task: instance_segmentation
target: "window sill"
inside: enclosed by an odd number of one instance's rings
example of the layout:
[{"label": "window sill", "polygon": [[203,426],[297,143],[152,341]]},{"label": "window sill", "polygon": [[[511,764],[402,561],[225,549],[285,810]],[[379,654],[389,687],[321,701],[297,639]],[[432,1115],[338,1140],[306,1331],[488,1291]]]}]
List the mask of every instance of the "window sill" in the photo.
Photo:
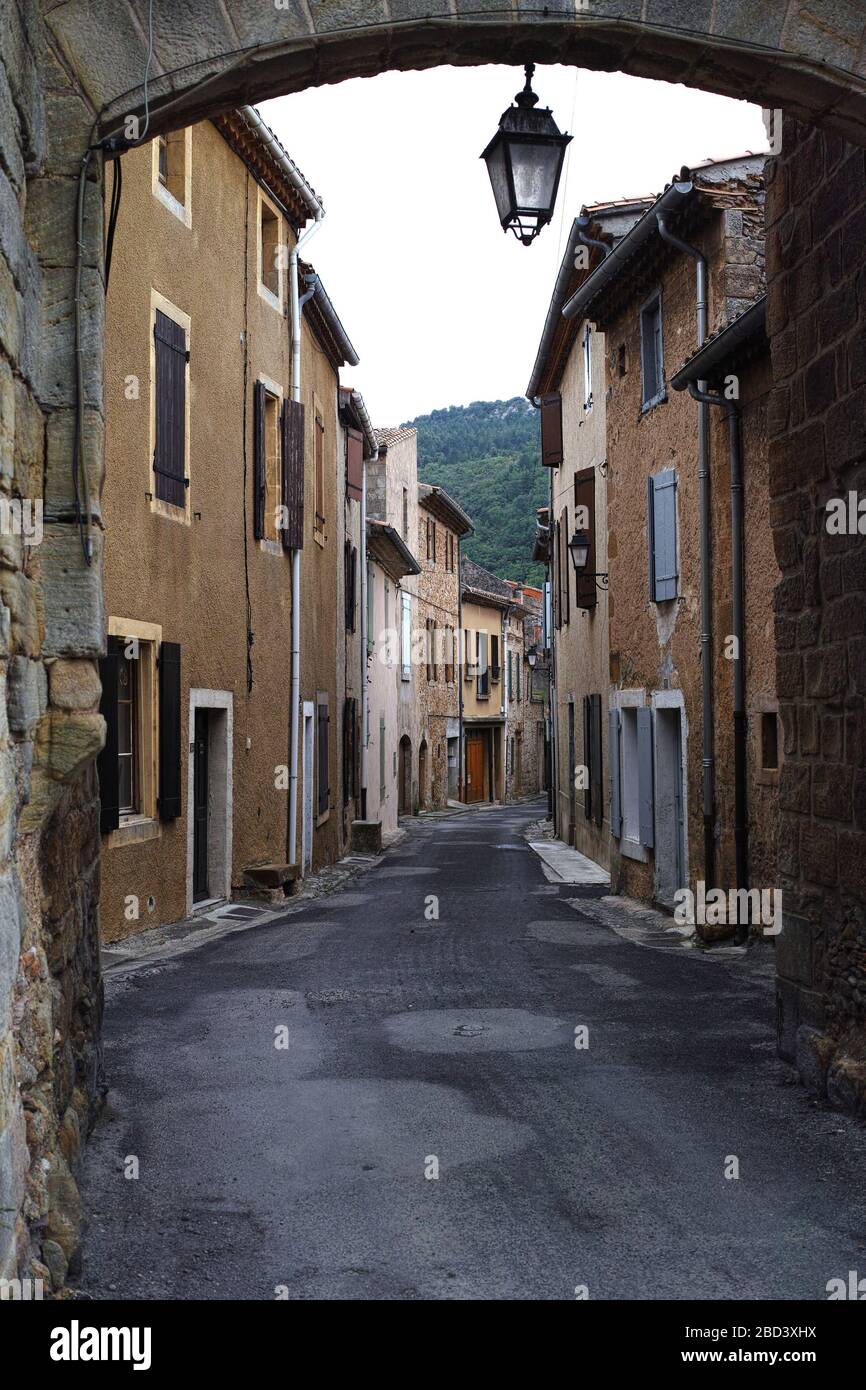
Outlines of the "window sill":
[{"label": "window sill", "polygon": [[136,816],[131,816],[122,821],[119,827],[104,837],[105,848],[112,849],[134,843],[143,843],[158,838],[161,834],[161,826],[159,820],[154,817]]},{"label": "window sill", "polygon": [[276,311],[282,316],[283,311],[281,302],[279,296],[272,291],[259,280],[258,283],[258,293],[261,299]]},{"label": "window sill", "polygon": [[623,857],[631,859],[635,861],[644,863],[648,862],[649,856],[647,849],[638,841],[623,836],[619,841],[620,847],[620,852]]},{"label": "window sill", "polygon": [[187,507],[174,504],[158,497],[154,491],[151,502],[151,512],[177,524],[191,526],[191,517]]},{"label": "window sill", "polygon": [[188,228],[191,226],[191,214],[189,208],[172,194],[163,183],[157,180],[154,186],[154,195],[180,222]]},{"label": "window sill", "polygon": [[668,398],[666,389],[650,400],[642,402],[639,414],[640,417],[647,415],[659,406],[667,403]]},{"label": "window sill", "polygon": [[280,541],[267,538],[261,538],[259,542],[259,547],[262,552],[276,556],[286,553]]},{"label": "window sill", "polygon": [[325,546],[326,541],[325,532],[318,530],[314,530],[313,537],[314,541],[323,549]]}]

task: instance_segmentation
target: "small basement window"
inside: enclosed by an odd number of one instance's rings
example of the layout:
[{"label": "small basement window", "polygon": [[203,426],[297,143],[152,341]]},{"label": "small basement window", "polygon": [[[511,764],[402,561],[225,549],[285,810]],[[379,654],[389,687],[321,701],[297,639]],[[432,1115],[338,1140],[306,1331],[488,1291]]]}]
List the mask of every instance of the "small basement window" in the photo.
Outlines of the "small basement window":
[{"label": "small basement window", "polygon": [[774,712],[763,712],[761,716],[761,768],[768,771],[779,770],[779,735],[778,714]]}]

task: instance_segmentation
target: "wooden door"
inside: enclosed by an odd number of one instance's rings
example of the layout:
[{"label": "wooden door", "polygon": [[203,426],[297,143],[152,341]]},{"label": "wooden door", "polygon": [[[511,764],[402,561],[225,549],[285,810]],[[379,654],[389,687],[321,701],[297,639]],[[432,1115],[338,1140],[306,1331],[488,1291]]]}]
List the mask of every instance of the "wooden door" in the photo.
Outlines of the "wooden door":
[{"label": "wooden door", "polygon": [[485,741],[482,732],[469,732],[466,737],[466,802],[482,802],[485,798]]}]

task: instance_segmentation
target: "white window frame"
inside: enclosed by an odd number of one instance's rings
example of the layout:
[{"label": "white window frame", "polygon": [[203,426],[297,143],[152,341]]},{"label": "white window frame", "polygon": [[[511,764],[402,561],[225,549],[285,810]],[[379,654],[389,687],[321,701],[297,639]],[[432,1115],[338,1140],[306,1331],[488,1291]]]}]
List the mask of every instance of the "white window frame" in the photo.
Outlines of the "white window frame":
[{"label": "white window frame", "polygon": [[[620,710],[620,798],[621,834],[618,842],[622,856],[641,862],[648,862],[649,852],[640,842],[639,766],[638,759],[637,710],[646,706],[646,689],[640,688],[617,691],[614,695],[612,707]],[[633,739],[629,729],[628,742],[631,755],[627,757],[626,713],[629,715],[629,726],[633,721]],[[630,835],[627,830],[635,832]]]},{"label": "white window frame", "polygon": [[401,589],[401,640],[400,644],[401,656],[401,680],[407,682],[411,680],[411,651],[412,643],[411,620],[411,595],[406,591]]},{"label": "white window frame", "polygon": [[276,295],[262,280],[263,218],[263,207],[267,207],[270,213],[276,217],[278,233],[277,247],[281,248],[288,247],[285,238],[285,222],[280,210],[257,184],[256,227],[256,278],[258,294],[267,304],[281,314],[285,303],[286,273],[285,263],[287,252],[278,256],[278,291]]},{"label": "white window frame", "polygon": [[592,325],[587,321],[584,326],[583,349],[584,393],[584,412],[589,413],[593,407],[592,346]]},{"label": "white window frame", "polygon": [[161,826],[157,811],[159,751],[159,714],[157,660],[162,639],[162,626],[124,618],[108,617],[108,635],[117,638],[136,639],[139,644],[136,670],[138,681],[138,763],[140,780],[141,808],[136,812],[122,815],[117,829],[107,835],[103,843],[109,849],[133,842],[149,840],[161,836]]}]

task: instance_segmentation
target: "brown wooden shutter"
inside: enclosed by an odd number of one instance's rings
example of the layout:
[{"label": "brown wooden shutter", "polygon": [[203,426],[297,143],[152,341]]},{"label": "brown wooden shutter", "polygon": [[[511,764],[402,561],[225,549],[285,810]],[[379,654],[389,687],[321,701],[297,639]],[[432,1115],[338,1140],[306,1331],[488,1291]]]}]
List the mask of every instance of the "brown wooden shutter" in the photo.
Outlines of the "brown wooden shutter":
[{"label": "brown wooden shutter", "polygon": [[185,507],[186,472],[185,441],[186,407],[185,401],[187,350],[185,329],[160,311],[156,309],[154,327],[155,367],[155,447],[154,456],[155,492],[158,499],[180,507]]},{"label": "brown wooden shutter", "polygon": [[284,548],[291,550],[303,549],[304,509],[304,446],[305,408],[302,403],[288,399],[283,402],[281,417],[282,491],[282,503],[286,510],[286,524],[282,532],[282,541]]},{"label": "brown wooden shutter", "polygon": [[118,690],[120,663],[123,650],[123,638],[109,637],[107,643],[107,654],[100,659],[99,665],[102,688],[100,712],[105,720],[106,728],[105,742],[97,760],[97,766],[100,795],[100,829],[102,834],[107,834],[119,827],[118,709]]},{"label": "brown wooden shutter", "polygon": [[570,576],[572,565],[571,554],[569,548],[569,525],[568,510],[565,506],[560,517],[560,576],[562,589],[561,594],[561,625],[568,625],[570,621]]},{"label": "brown wooden shutter", "polygon": [[266,404],[266,389],[262,382],[256,381],[254,385],[253,469],[253,515],[254,535],[255,539],[263,539],[265,534],[266,475],[265,446]]},{"label": "brown wooden shutter", "polygon": [[348,497],[353,500],[362,501],[364,439],[362,433],[352,428],[347,428],[346,487]]},{"label": "brown wooden shutter", "polygon": [[563,463],[562,401],[559,392],[542,397],[541,409],[541,434],[542,464],[547,467],[557,467]]},{"label": "brown wooden shutter", "polygon": [[181,649],[179,644],[163,641],[160,646],[159,663],[159,793],[158,801],[159,816],[162,821],[175,820],[181,812]]},{"label": "brown wooden shutter", "polygon": [[575,508],[585,508],[588,519],[586,530],[590,543],[585,576],[576,575],[576,604],[578,608],[588,609],[596,607],[598,600],[598,592],[594,575],[597,571],[596,554],[595,497],[595,468],[587,468],[576,473],[574,484]]}]

